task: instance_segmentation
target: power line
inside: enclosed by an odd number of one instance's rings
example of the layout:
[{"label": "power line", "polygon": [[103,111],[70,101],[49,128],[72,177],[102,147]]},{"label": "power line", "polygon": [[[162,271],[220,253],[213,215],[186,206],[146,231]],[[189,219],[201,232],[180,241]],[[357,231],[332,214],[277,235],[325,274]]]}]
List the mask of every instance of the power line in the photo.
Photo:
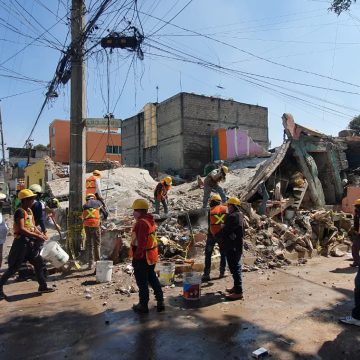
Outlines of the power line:
[{"label": "power line", "polygon": [[210,40],[223,45],[234,49],[251,56],[258,59],[272,64],[281,67],[291,70],[308,74],[327,79],[348,85],[360,88],[360,85],[334,78],[324,75],[320,74],[310,71],[279,63],[255,54],[249,51],[240,48],[234,45],[225,42],[200,33],[196,31],[190,30],[178,25],[169,22],[161,19],[155,16],[149,14],[143,13],[144,15],[149,16],[158,20],[162,21],[167,24],[180,29],[184,31],[189,32]]}]

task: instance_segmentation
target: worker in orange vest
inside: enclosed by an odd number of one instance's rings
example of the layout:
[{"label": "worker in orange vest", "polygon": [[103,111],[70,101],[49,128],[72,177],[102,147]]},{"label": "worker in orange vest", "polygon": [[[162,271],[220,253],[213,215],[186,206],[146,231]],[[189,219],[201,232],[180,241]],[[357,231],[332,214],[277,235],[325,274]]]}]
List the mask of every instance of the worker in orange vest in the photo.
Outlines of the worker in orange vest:
[{"label": "worker in orange vest", "polygon": [[168,212],[168,199],[167,194],[171,187],[172,183],[172,179],[170,176],[166,176],[165,178],[158,183],[156,187],[154,192],[155,204],[155,213],[159,215],[160,209],[160,201],[163,205],[164,209],[164,213],[167,214]]},{"label": "worker in orange vest", "polygon": [[102,204],[98,199],[97,201],[95,194],[88,193],[86,197],[86,202],[83,206],[83,211],[82,215],[83,219],[83,225],[85,230],[86,236],[86,249],[88,264],[88,269],[92,269],[94,265],[94,261],[100,261],[101,232],[100,225],[100,211]]},{"label": "worker in orange vest", "polygon": [[132,206],[135,223],[132,230],[131,255],[133,257],[132,264],[134,269],[134,273],[137,285],[139,289],[139,303],[133,305],[133,310],[138,313],[148,313],[149,291],[149,285],[152,287],[157,301],[157,311],[160,312],[165,310],[163,294],[159,280],[155,272],[155,265],[158,260],[158,248],[156,231],[156,227],[153,216],[148,213],[149,205],[147,201],[143,199],[138,199],[133,202]]},{"label": "worker in orange vest", "polygon": [[[205,249],[205,260],[204,273],[202,277],[202,282],[210,281],[211,261],[211,257],[217,240],[215,237],[220,231],[224,224],[227,213],[227,206],[221,204],[221,199],[220,195],[216,194],[210,198],[210,210],[208,214],[208,232]],[[220,269],[219,278],[223,278],[225,275],[226,260],[225,255],[221,250],[220,252]]]},{"label": "worker in orange vest", "polygon": [[95,194],[97,200],[99,200],[102,204],[101,213],[103,216],[104,220],[106,220],[108,216],[108,211],[106,207],[105,202],[102,195],[101,186],[101,172],[98,170],[94,170],[92,174],[92,175],[87,178],[86,179],[85,185],[86,195],[91,194]]}]

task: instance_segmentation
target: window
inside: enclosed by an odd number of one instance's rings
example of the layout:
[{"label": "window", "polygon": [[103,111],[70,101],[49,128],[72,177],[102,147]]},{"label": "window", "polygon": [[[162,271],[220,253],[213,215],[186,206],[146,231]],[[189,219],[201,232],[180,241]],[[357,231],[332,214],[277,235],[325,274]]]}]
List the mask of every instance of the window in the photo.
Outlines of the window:
[{"label": "window", "polygon": [[55,127],[51,127],[51,136],[55,136]]},{"label": "window", "polygon": [[51,153],[51,157],[55,157],[56,152],[55,151],[55,147],[53,147]]},{"label": "window", "polygon": [[109,154],[121,154],[122,152],[122,147],[120,146],[115,146],[107,145],[106,148],[106,153]]}]

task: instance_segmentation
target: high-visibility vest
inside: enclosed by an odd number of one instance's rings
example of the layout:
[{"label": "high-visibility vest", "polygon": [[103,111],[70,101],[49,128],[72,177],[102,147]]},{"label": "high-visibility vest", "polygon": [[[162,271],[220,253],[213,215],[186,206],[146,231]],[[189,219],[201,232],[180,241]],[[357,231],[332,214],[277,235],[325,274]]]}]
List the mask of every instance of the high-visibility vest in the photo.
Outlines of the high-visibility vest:
[{"label": "high-visibility vest", "polygon": [[100,213],[99,208],[86,208],[88,209],[84,209],[82,214],[83,220],[83,225],[89,227],[99,227],[100,225]]},{"label": "high-visibility vest", "polygon": [[91,194],[95,194],[96,192],[96,182],[97,178],[93,175],[87,178],[86,177],[86,182],[85,186],[86,190],[86,195]]},{"label": "high-visibility vest", "polygon": [[[33,214],[31,209],[29,207],[26,212],[24,209],[20,208],[24,215],[24,222],[25,228],[29,231],[33,232],[35,227],[35,223]],[[15,239],[17,239],[21,237],[20,230],[18,226],[16,221],[14,221],[13,227],[13,231]]]},{"label": "high-visibility vest", "polygon": [[[156,226],[155,224],[151,224],[147,219],[141,218],[142,219],[138,219],[138,221],[143,221],[148,225],[147,244],[146,242],[145,254],[148,265],[154,265],[158,260],[158,244],[157,239]],[[132,240],[130,250],[130,254],[131,258],[133,256],[132,252],[132,248],[133,246],[137,246],[136,241],[136,235],[135,230],[136,222],[133,227],[132,234]]]},{"label": "high-visibility vest", "polygon": [[221,229],[224,224],[226,215],[227,213],[227,206],[223,205],[218,205],[216,206],[211,208],[210,211],[210,232],[212,235],[216,235]]},{"label": "high-visibility vest", "polygon": [[166,197],[167,193],[169,190],[171,186],[166,184],[164,180],[163,180],[160,182],[162,186],[161,191],[157,193],[156,198],[156,200],[161,201]]}]

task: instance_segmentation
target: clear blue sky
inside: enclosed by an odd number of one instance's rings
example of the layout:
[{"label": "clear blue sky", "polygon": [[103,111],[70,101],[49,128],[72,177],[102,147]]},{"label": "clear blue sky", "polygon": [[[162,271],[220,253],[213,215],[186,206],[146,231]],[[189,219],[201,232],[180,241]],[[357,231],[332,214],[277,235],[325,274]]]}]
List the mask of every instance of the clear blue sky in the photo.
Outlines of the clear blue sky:
[{"label": "clear blue sky", "polygon": [[[138,0],[138,15],[134,12],[133,1],[114,1],[98,21],[98,28],[90,35],[93,42],[107,34],[107,29],[120,31],[124,29],[126,20],[140,29],[140,21],[146,38],[143,45],[144,61],[125,50],[116,50],[107,56],[100,46],[93,50],[87,60],[87,108],[89,117],[102,117],[107,111],[107,89],[110,89],[109,109],[118,118],[126,118],[140,112],[145,103],[156,101],[157,97],[161,101],[182,91],[234,99],[241,102],[266,106],[269,110],[269,134],[272,146],[278,146],[282,141],[281,115],[285,112],[293,113],[296,122],[334,136],[353,118],[360,113],[360,73],[359,69],[360,47],[360,4],[353,5],[350,11],[338,17],[328,11],[329,1],[313,0],[229,0],[225,1],[211,0]],[[0,0],[0,97],[6,146],[22,146],[28,136],[43,102],[47,82],[52,79],[61,54],[60,49],[69,44],[67,12],[71,2],[67,0]],[[48,144],[48,125],[54,118],[69,119],[70,89],[69,83],[59,88],[59,97],[46,106],[33,135],[34,143]],[[101,0],[90,0],[86,2],[89,11],[88,18],[92,17]],[[107,63],[111,82],[107,83]],[[23,95],[8,97],[23,92],[29,92]],[[88,48],[95,43],[88,41]]]}]

